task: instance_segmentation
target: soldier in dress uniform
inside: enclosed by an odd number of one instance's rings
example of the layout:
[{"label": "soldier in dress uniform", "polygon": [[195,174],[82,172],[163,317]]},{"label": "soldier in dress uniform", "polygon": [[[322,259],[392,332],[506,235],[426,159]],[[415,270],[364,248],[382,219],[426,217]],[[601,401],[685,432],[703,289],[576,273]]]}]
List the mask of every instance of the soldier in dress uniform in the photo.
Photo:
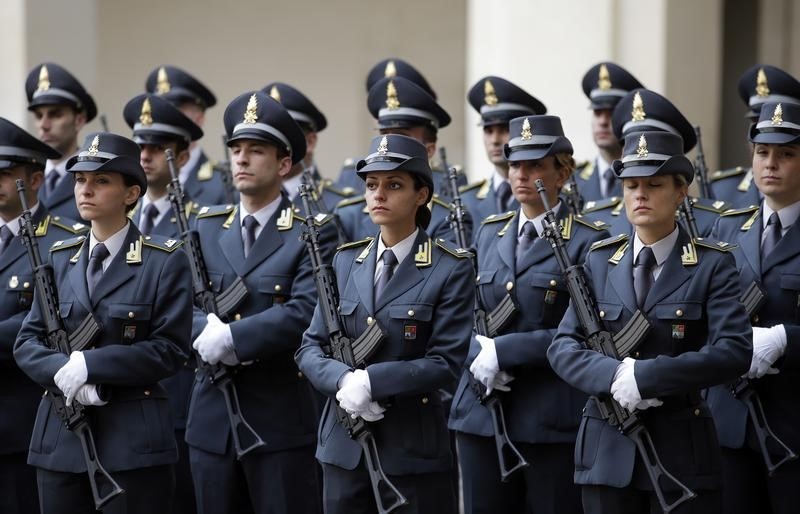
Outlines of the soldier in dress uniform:
[{"label": "soldier in dress uniform", "polygon": [[[620,100],[614,110],[612,122],[614,133],[621,139],[637,133],[650,130],[671,132],[682,137],[684,152],[689,152],[696,145],[697,139],[692,125],[673,103],[658,93],[645,89],[635,89]],[[613,197],[603,200],[586,202],[583,213],[597,218],[611,225],[610,233],[615,234],[624,234],[630,232],[631,225],[627,217],[622,197]],[[707,236],[719,215],[731,206],[723,201],[689,196],[699,235]],[[681,218],[685,228],[685,221]]]},{"label": "soldier in dress uniform", "polygon": [[[559,200],[559,191],[574,169],[572,144],[564,136],[559,117],[539,115],[515,118],[510,123],[510,139],[504,148],[504,156],[510,163],[509,178],[515,198],[522,204],[518,210],[487,217],[482,223],[476,238],[478,260],[477,281],[480,307],[490,313],[508,294],[514,298],[518,311],[494,338],[473,334],[470,350],[450,413],[449,428],[456,430],[463,491],[465,513],[526,512],[547,513],[581,513],[580,492],[573,483],[571,462],[580,415],[586,396],[560,379],[548,365],[546,353],[569,301],[569,294],[551,246],[542,238],[545,209],[534,183],[537,178],[543,180],[551,206],[564,231],[568,252],[573,262],[581,264],[592,243],[607,237],[606,224],[570,214],[567,205]],[[500,389],[509,438],[531,465],[510,477],[509,482],[501,483],[491,415],[471,386],[469,373],[489,391]]]},{"label": "soldier in dress uniform", "polygon": [[374,322],[384,329],[386,337],[363,369],[353,369],[325,354],[321,348],[329,343],[322,312],[317,309],[295,358],[303,373],[328,399],[320,427],[316,456],[323,466],[325,513],[375,513],[376,509],[367,468],[359,443],[351,439],[337,419],[337,404],[353,417],[363,417],[373,433],[384,472],[410,503],[396,512],[449,514],[458,511],[451,484],[453,462],[444,406],[437,390],[451,387],[458,375],[467,350],[470,333],[474,279],[468,253],[424,232],[432,213],[426,208],[435,188],[425,147],[414,139],[399,135],[387,135],[374,138],[369,155],[357,164],[358,174],[365,180],[370,216],[380,228],[376,236],[343,246],[333,260],[338,290],[342,325],[348,337],[355,338]]},{"label": "soldier in dress uniform", "polygon": [[[674,219],[674,212],[684,199],[695,170],[684,154],[684,141],[673,133],[647,131],[626,137],[622,160],[613,161],[613,170],[622,181],[626,210],[633,226],[632,232],[594,243],[584,265],[588,285],[594,292],[601,320],[612,334],[618,332],[639,310],[646,316],[651,328],[633,352],[621,361],[585,347],[583,329],[571,303],[546,354],[554,370],[567,382],[587,394],[616,400],[622,408],[639,413],[664,467],[698,496],[671,511],[677,513],[721,512],[721,457],[713,419],[700,393],[702,389],[733,380],[748,369],[752,353],[751,331],[743,306],[738,301],[740,293],[736,268],[729,244],[708,239],[692,239]],[[576,442],[574,479],[581,489],[586,514],[662,512],[633,440],[602,418],[597,402],[591,399],[586,404]],[[675,490],[665,486],[667,498],[674,499]]]},{"label": "soldier in dress uniform", "polygon": [[40,200],[44,202],[50,212],[71,219],[80,219],[74,196],[73,183],[65,168],[66,161],[77,152],[79,134],[82,128],[97,116],[97,108],[92,97],[83,86],[69,71],[55,63],[43,63],[32,69],[27,78],[25,86],[28,100],[28,109],[35,115],[35,122],[39,139],[55,149],[61,156],[57,159],[49,159],[45,169],[45,185],[39,189]]},{"label": "soldier in dress uniform", "polygon": [[[424,145],[429,159],[435,155],[438,130],[451,122],[450,116],[424,89],[412,82],[401,77],[382,79],[373,86],[368,97],[368,106],[371,113],[376,120],[381,134],[398,134],[412,137]],[[354,241],[375,234],[377,228],[368,215],[365,196],[359,196],[340,202],[336,209],[349,240]],[[434,238],[441,238],[451,241],[455,239],[448,217],[451,211],[449,199],[433,194],[429,208],[432,213],[432,220],[426,231]],[[465,221],[468,241],[471,236],[472,217],[468,216]],[[443,173],[435,173],[441,176],[434,180],[437,185],[447,181],[447,175]]]},{"label": "soldier in dress uniform", "polygon": [[[744,292],[754,281],[766,295],[764,303],[751,317],[753,325],[753,359],[747,376],[763,407],[765,421],[777,437],[796,454],[800,451],[800,409],[795,396],[800,380],[798,369],[798,343],[800,339],[800,156],[800,105],[782,102],[762,104],[759,118],[750,130],[750,139],[754,146],[752,169],[754,182],[764,199],[759,205],[728,211],[717,222],[712,235],[738,245],[733,252],[737,262],[739,281]],[[729,386],[721,386],[710,390],[708,396],[723,449],[724,513],[767,512],[778,514],[795,512],[800,501],[800,460],[785,462],[772,473],[767,472],[753,423],[743,402],[732,396]],[[774,441],[767,441],[774,462],[785,454],[776,451]]]},{"label": "soldier in dress uniform", "polygon": [[[206,86],[195,77],[184,70],[175,66],[165,65],[155,69],[148,75],[145,85],[146,92],[164,97],[200,128],[205,125],[205,114],[208,109],[216,105],[216,97]],[[210,160],[195,139],[194,139],[189,146],[189,158],[180,168],[179,179],[187,196],[200,205],[213,205],[225,203],[236,199],[236,193],[226,183],[223,174],[228,172],[218,168],[218,163]]]},{"label": "soldier in dress uniform", "polygon": [[621,190],[611,167],[612,160],[620,158],[622,150],[621,142],[613,133],[611,120],[614,107],[629,91],[643,86],[632,74],[622,67],[612,62],[601,62],[590,68],[585,74],[582,81],[582,90],[590,101],[590,108],[593,112],[591,125],[593,141],[597,147],[597,156],[593,159],[578,165],[575,175],[578,191],[585,201],[597,201],[621,194]]},{"label": "soldier in dress uniform", "polygon": [[243,416],[266,444],[237,459],[224,397],[205,372],[197,372],[193,387],[186,433],[199,512],[220,514],[245,512],[312,513],[319,512],[319,496],[314,454],[317,414],[312,388],[292,359],[312,315],[316,299],[310,259],[301,236],[303,218],[296,214],[289,199],[282,193],[282,180],[305,155],[305,137],[302,130],[280,103],[259,90],[236,97],[226,109],[224,119],[232,160],[233,180],[241,198],[238,204],[201,208],[195,221],[213,290],[220,293],[241,277],[247,288],[247,295],[228,320],[194,309],[194,348],[205,363],[231,366]]},{"label": "soldier in dress uniform", "polygon": [[512,196],[508,176],[508,163],[505,159],[503,152],[504,145],[508,143],[509,137],[508,122],[514,118],[527,115],[541,115],[546,113],[546,107],[542,102],[508,80],[495,76],[487,76],[476,82],[468,93],[468,99],[471,106],[480,114],[484,146],[488,158],[494,169],[486,178],[460,188],[463,204],[475,220],[482,220],[492,214],[497,214],[516,209],[519,205]]},{"label": "soldier in dress uniform", "polygon": [[16,179],[25,181],[27,203],[31,211],[33,223],[37,226],[36,239],[40,248],[48,248],[57,240],[70,238],[89,229],[85,225],[49,213],[44,204],[37,199],[38,190],[44,185],[44,169],[48,159],[60,159],[58,152],[6,119],[0,118],[0,284],[4,285],[0,299],[0,380],[3,385],[0,389],[0,402],[3,406],[3,415],[0,421],[0,511],[9,514],[32,514],[40,512],[37,497],[35,468],[26,464],[27,452],[36,415],[36,406],[41,396],[41,388],[19,369],[13,358],[13,344],[33,301],[34,282],[29,259],[19,234],[22,206],[17,192]]},{"label": "soldier in dress uniform", "polygon": [[[766,103],[780,102],[784,105],[789,104],[800,104],[800,81],[780,68],[765,64],[758,64],[748,69],[740,78],[738,85],[738,93],[748,109],[746,116],[750,123],[758,122],[761,107]],[[709,182],[714,198],[726,201],[738,208],[759,204],[762,198],[753,180],[753,169],[748,165],[715,171],[709,175]]]},{"label": "soldier in dress uniform", "polygon": [[[177,454],[167,393],[158,382],[178,371],[190,352],[192,294],[188,260],[178,240],[154,236],[143,236],[127,216],[147,187],[146,177],[139,163],[139,145],[118,135],[102,132],[89,135],[77,155],[68,160],[67,170],[74,175],[75,195],[81,216],[91,222],[91,234],[55,242],[49,252],[60,302],[59,309],[68,333],[72,333],[91,312],[101,328],[90,348],[66,355],[47,346],[45,339],[47,331],[38,301],[34,304],[18,336],[14,354],[19,367],[41,386],[57,386],[68,402],[85,404],[97,447],[97,458],[125,492],[102,509],[106,513],[170,514],[174,486],[173,469]],[[36,467],[42,514],[94,513],[94,503],[79,438],[65,427],[47,393],[40,401],[27,462]]]},{"label": "soldier in dress uniform", "polygon": [[[202,130],[176,107],[163,98],[152,94],[141,94],[126,103],[123,114],[126,122],[133,130],[133,140],[141,147],[140,162],[147,178],[147,191],[130,214],[131,218],[137,225],[142,234],[149,235],[153,234],[177,240],[182,238],[168,194],[171,176],[165,150],[170,148],[175,156],[175,166],[180,169],[190,158],[189,145],[203,136]],[[179,451],[179,459],[175,469],[175,499],[172,512],[189,514],[196,511],[194,494],[185,435],[185,431],[190,391],[194,380],[194,360],[188,357],[176,374],[165,379],[162,384],[167,391],[172,409],[176,440]],[[188,208],[197,211],[187,193],[185,200]]]}]

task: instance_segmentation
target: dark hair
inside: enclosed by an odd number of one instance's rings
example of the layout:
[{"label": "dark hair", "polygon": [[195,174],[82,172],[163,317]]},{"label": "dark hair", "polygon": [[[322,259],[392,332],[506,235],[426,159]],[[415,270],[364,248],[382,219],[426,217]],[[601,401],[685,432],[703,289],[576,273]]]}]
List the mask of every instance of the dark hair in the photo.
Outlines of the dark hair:
[{"label": "dark hair", "polygon": [[410,174],[413,180],[414,190],[419,191],[424,187],[428,188],[429,193],[425,203],[417,208],[415,216],[415,224],[422,227],[423,229],[427,229],[430,223],[432,216],[430,209],[427,207],[433,195],[433,189],[429,184],[425,182],[416,174]]},{"label": "dark hair", "polygon": [[428,143],[436,143],[438,139],[438,134],[437,129],[430,125],[425,124],[427,125],[423,125],[424,130],[423,137],[423,143],[427,144]]},{"label": "dark hair", "polygon": [[[139,183],[132,177],[126,174],[121,174],[125,187],[140,186],[140,199],[142,195],[141,192],[141,187]],[[136,207],[138,203],[138,200],[129,205],[126,205],[126,210],[125,208],[126,215],[131,213]]]}]

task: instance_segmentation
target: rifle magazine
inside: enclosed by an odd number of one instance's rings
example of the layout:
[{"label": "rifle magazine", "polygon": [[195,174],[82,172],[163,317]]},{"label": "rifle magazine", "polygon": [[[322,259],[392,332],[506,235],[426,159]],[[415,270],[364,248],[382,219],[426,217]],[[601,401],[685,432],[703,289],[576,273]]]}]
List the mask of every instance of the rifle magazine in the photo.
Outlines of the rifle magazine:
[{"label": "rifle magazine", "polygon": [[228,316],[237,308],[247,295],[247,288],[241,277],[237,277],[237,279],[225,290],[218,295],[216,299],[220,317],[223,318]]},{"label": "rifle magazine", "polygon": [[385,337],[385,334],[377,322],[371,325],[355,340],[351,344],[354,358],[356,366],[366,362],[377,350]]},{"label": "rifle magazine", "polygon": [[516,311],[516,306],[512,297],[510,294],[507,293],[503,299],[491,312],[486,315],[486,321],[488,337],[494,337],[506,326]]},{"label": "rifle magazine", "polygon": [[90,312],[82,321],[78,327],[68,336],[70,348],[73,351],[82,351],[90,344],[100,330],[100,327]]},{"label": "rifle magazine", "polygon": [[636,347],[641,343],[651,327],[650,323],[641,311],[637,311],[624,327],[613,336],[614,345],[620,358],[624,358],[631,354]]}]

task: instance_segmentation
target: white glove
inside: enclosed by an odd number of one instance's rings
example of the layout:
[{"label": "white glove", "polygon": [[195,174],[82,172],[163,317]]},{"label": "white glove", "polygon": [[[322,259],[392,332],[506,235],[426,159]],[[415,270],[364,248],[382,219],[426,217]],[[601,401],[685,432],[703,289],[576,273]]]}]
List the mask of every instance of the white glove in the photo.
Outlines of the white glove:
[{"label": "white glove", "polygon": [[486,395],[490,394],[494,386],[495,378],[499,371],[499,367],[494,340],[481,335],[476,335],[476,341],[480,344],[481,350],[471,365],[469,369],[475,378],[487,388]]},{"label": "white glove", "polygon": [[515,377],[509,373],[505,371],[499,371],[495,377],[492,386],[493,389],[499,391],[506,392],[510,391],[509,383],[515,379]]},{"label": "white glove", "polygon": [[753,327],[753,355],[750,368],[747,377],[751,379],[760,378],[766,374],[776,374],[780,371],[772,367],[776,360],[782,356],[785,351],[787,343],[787,338],[784,326],[781,324],[767,328],[763,327]]},{"label": "white glove", "polygon": [[107,402],[100,399],[99,394],[98,396],[96,385],[92,384],[85,384],[79,388],[75,396],[75,400],[85,406],[102,406],[107,404]]},{"label": "white glove", "polygon": [[657,407],[662,405],[663,403],[662,401],[656,398],[650,399],[644,399],[634,406],[634,410],[645,410],[652,407]]},{"label": "white glove", "polygon": [[374,422],[379,420],[383,418],[384,416],[385,409],[378,404],[378,403],[374,401],[370,401],[367,407],[367,410],[357,414],[361,417],[366,421],[370,422]]},{"label": "white glove", "polygon": [[611,386],[610,391],[613,397],[625,409],[632,413],[642,401],[641,395],[638,388],[635,377],[634,369],[636,360],[626,357],[617,367]]},{"label": "white glove", "polygon": [[368,374],[366,370],[358,369],[353,372],[349,372],[342,377],[340,390],[336,393],[336,398],[340,406],[354,418],[366,412],[370,412],[371,392],[371,387]]},{"label": "white glove", "polygon": [[235,354],[232,336],[230,328],[228,324],[224,323],[212,312],[207,315],[207,325],[194,341],[193,346],[203,361],[213,365],[221,361],[227,365],[235,365],[239,363],[238,359]]},{"label": "white glove", "polygon": [[69,360],[54,376],[54,381],[57,387],[61,390],[65,397],[67,406],[72,405],[72,400],[79,389],[86,383],[88,376],[88,372],[85,361],[84,355],[79,351],[73,351],[70,356]]}]

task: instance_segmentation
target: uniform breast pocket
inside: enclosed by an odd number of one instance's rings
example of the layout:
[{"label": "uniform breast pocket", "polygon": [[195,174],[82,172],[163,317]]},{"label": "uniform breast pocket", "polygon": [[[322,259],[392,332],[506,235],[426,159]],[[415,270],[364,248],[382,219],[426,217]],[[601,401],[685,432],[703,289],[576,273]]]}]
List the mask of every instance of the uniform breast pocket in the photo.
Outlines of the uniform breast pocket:
[{"label": "uniform breast pocket", "polygon": [[223,278],[224,277],[223,273],[212,272],[208,271],[210,286],[213,292],[217,294],[221,292],[222,288]]},{"label": "uniform breast pocket", "polygon": [[7,291],[16,302],[18,311],[28,310],[31,308],[33,300],[34,284],[32,275],[12,275],[7,282]]},{"label": "uniform breast pocket", "polygon": [[292,281],[292,277],[288,275],[264,275],[259,277],[257,289],[260,294],[267,297],[269,304],[267,307],[284,303],[290,299]]},{"label": "uniform breast pocket", "polygon": [[476,281],[481,302],[484,305],[494,305],[497,301],[497,299],[493,289],[493,282],[496,272],[493,270],[480,270],[476,277]]},{"label": "uniform breast pocket", "polygon": [[[531,312],[537,312],[541,315],[539,319],[533,320],[540,326],[557,326],[561,319],[569,303],[569,294],[562,274],[537,272],[532,274],[529,281],[530,289],[523,292],[518,292],[519,302],[527,306],[530,299],[531,303],[526,311],[526,317],[529,317]],[[523,298],[523,294],[527,295],[532,294],[532,298]]]},{"label": "uniform breast pocket", "polygon": [[389,333],[389,339],[402,341],[398,356],[402,358],[419,358],[424,355],[431,333],[431,324],[433,308],[430,304],[409,303],[392,305],[389,310],[390,324]]},{"label": "uniform breast pocket", "polygon": [[707,336],[707,324],[703,316],[703,303],[699,301],[685,301],[681,302],[664,302],[655,306],[654,313],[659,322],[658,333],[659,339],[671,342],[671,348],[664,348],[658,350],[661,352],[670,352],[674,355],[689,351],[696,351],[705,344]]},{"label": "uniform breast pocket", "polygon": [[800,321],[800,274],[783,273],[780,278],[780,285],[785,297],[787,297],[787,302],[791,305],[792,311],[794,314],[794,321],[796,322]]},{"label": "uniform breast pocket", "polygon": [[151,316],[151,306],[148,304],[114,304],[109,306],[108,312],[109,322],[106,328],[106,333],[113,337],[118,337],[121,344],[130,344],[145,339],[149,332],[149,328]]},{"label": "uniform breast pocket", "polygon": [[621,320],[623,308],[621,304],[598,302],[599,315],[604,324],[606,329],[612,332],[614,332],[622,327],[622,320]]},{"label": "uniform breast pocket", "polygon": [[361,331],[359,330],[355,315],[359,302],[344,298],[340,298],[338,311],[346,333],[352,338],[357,338]]}]

